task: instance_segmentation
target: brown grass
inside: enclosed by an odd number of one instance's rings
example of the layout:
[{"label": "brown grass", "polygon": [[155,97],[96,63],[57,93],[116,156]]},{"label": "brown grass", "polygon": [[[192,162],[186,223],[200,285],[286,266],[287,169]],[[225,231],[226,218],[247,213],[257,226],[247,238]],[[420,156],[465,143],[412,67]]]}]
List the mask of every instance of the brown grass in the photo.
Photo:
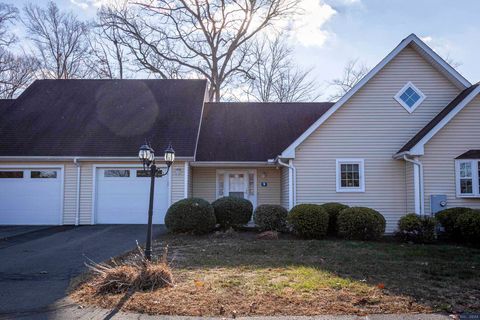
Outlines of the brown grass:
[{"label": "brown grass", "polygon": [[125,294],[109,294],[99,295],[94,278],[90,278],[78,286],[72,293],[72,298],[81,304],[95,305],[106,308],[114,308],[120,305],[121,309],[154,314],[206,316],[255,315],[307,315],[332,314],[407,313],[441,311],[480,311],[480,250],[446,245],[408,245],[384,242],[363,242],[332,240],[301,240],[285,237],[271,241],[255,240],[255,234],[240,233],[234,238],[176,236],[163,236],[157,243],[158,248],[168,243],[170,248],[169,258],[173,266],[174,286],[146,292],[136,291],[125,299]]}]

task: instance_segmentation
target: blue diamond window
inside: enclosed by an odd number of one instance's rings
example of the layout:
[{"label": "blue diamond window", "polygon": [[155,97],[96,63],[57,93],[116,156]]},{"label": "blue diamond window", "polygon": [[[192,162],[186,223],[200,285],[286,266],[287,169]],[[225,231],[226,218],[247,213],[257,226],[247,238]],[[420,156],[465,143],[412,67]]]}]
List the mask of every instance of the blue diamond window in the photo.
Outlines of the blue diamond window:
[{"label": "blue diamond window", "polygon": [[410,82],[409,82],[398,92],[395,98],[407,111],[411,113],[415,108],[419,106],[421,102],[425,99],[425,95]]}]

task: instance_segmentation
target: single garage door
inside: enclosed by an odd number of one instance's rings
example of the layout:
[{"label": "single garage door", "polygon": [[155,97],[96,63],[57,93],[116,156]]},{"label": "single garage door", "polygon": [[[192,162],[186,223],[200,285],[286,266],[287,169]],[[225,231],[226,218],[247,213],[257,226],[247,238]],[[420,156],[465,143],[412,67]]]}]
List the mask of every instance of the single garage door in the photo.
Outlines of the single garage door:
[{"label": "single garage door", "polygon": [[62,170],[58,168],[14,168],[10,169],[0,168],[0,224],[5,225],[57,225],[62,223]]},{"label": "single garage door", "polygon": [[[148,221],[148,213],[150,182],[149,174],[141,168],[96,168],[96,185],[95,214],[96,212],[95,222],[99,224],[146,224]],[[160,178],[156,178],[154,203],[153,222],[157,224],[163,224],[165,215],[168,205],[168,181],[167,176]]]}]

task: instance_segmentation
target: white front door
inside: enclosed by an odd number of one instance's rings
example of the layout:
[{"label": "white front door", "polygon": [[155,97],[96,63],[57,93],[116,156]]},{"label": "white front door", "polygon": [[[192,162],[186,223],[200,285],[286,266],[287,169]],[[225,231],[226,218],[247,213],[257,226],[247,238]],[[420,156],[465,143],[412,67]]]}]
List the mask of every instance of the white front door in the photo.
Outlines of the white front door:
[{"label": "white front door", "polygon": [[0,168],[0,225],[57,225],[62,223],[62,219],[63,177],[61,168]]},{"label": "white front door", "polygon": [[[97,178],[96,196],[95,203],[95,222],[99,224],[147,224],[148,220],[148,213],[150,186],[150,178],[148,173],[141,168],[116,167],[114,168],[97,168],[96,174]],[[153,218],[153,223],[159,224],[163,224],[166,211],[168,207],[168,175],[160,178],[156,178],[155,187]]]},{"label": "white front door", "polygon": [[217,198],[225,196],[230,196],[242,198],[246,199],[252,202],[253,206],[256,206],[256,170],[217,170]]}]

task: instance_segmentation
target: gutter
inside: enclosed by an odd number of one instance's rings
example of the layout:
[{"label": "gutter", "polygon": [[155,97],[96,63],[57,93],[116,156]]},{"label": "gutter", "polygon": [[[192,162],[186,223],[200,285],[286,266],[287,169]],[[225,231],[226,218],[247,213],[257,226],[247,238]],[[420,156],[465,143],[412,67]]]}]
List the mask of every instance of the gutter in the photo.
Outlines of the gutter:
[{"label": "gutter", "polygon": [[[74,161],[76,158],[78,162],[79,161],[106,162],[115,161],[124,161],[133,162],[131,161],[139,162],[138,157],[106,157],[84,156],[32,156],[28,157],[12,156],[0,156],[0,161],[15,161],[19,162],[42,161]],[[179,161],[193,161],[193,157],[176,157],[175,159]]]},{"label": "gutter", "polygon": [[80,190],[81,170],[81,166],[78,160],[78,158],[74,158],[73,161],[73,162],[77,168],[76,187],[76,210],[75,225],[77,226],[79,225],[80,213]]},{"label": "gutter", "polygon": [[[418,156],[413,159],[409,158],[406,154],[402,156],[404,160],[411,163],[415,166],[414,169],[414,182],[416,203],[415,204],[415,210],[417,214],[424,215],[424,191],[423,170],[423,166],[422,162],[418,161]],[[418,201],[417,199],[418,196]]]},{"label": "gutter", "polygon": [[288,164],[282,161],[281,158],[277,157],[276,162],[280,165],[285,167],[289,169],[289,209],[293,208],[296,204],[296,169],[291,158],[288,163]]}]

